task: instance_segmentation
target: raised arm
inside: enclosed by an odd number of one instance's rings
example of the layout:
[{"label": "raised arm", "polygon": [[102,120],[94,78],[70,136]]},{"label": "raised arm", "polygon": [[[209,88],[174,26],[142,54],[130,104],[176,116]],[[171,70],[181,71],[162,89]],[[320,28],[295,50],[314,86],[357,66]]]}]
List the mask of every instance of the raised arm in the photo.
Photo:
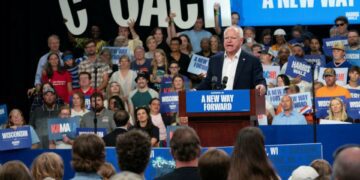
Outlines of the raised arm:
[{"label": "raised arm", "polygon": [[219,22],[220,6],[220,4],[219,3],[215,3],[214,6],[214,14],[215,28],[214,28],[217,35],[221,35],[221,28]]}]

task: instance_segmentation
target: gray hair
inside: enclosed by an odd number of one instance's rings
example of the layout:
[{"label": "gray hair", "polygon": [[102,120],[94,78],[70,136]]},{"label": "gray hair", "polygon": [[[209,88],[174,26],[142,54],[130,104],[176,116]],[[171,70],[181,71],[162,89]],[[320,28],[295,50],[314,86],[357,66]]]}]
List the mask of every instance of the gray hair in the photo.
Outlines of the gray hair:
[{"label": "gray hair", "polygon": [[234,25],[232,26],[230,26],[225,29],[224,34],[226,34],[228,30],[229,31],[231,29],[237,31],[235,32],[239,33],[240,38],[243,38],[243,30],[240,26]]}]

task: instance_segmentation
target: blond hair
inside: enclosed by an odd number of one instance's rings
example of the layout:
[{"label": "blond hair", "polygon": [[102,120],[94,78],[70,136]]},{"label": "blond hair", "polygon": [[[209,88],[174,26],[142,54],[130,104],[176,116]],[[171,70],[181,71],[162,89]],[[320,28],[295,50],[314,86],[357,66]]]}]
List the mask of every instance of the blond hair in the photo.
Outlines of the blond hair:
[{"label": "blond hair", "polygon": [[53,178],[57,180],[61,180],[63,178],[64,174],[64,166],[62,158],[57,154],[53,152],[47,152],[41,154],[36,158],[34,160],[32,164],[31,172],[35,180],[41,180],[48,177]]},{"label": "blond hair", "polygon": [[[348,117],[346,111],[344,103],[339,97],[335,97],[331,99],[329,105],[329,116],[325,118],[327,119],[334,120],[346,121]],[[341,107],[341,112],[340,119],[336,119],[336,118],[331,108],[331,104],[333,100],[334,102],[336,99],[339,103],[340,101]]]}]

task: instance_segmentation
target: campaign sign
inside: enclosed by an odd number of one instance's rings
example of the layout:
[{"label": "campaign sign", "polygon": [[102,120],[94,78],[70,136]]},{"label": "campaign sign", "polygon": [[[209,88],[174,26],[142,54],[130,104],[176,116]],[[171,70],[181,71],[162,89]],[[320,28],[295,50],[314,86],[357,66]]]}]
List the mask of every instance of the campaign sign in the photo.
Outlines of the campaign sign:
[{"label": "campaign sign", "polygon": [[354,66],[356,66],[360,67],[360,50],[346,50],[345,54],[346,58],[346,60]]},{"label": "campaign sign", "polygon": [[202,56],[194,54],[193,54],[188,68],[188,72],[194,74],[198,75],[202,73],[205,74],[207,73],[209,62],[209,58]]},{"label": "campaign sign", "polygon": [[1,106],[0,104],[0,125],[6,122],[8,118],[7,110],[7,106],[6,104],[2,104]]},{"label": "campaign sign", "polygon": [[352,98],[360,98],[360,90],[356,89],[348,89]]},{"label": "campaign sign", "polygon": [[169,92],[165,93],[160,93],[160,99],[161,105],[160,109],[161,113],[167,113],[174,112],[178,112],[178,107],[179,101],[178,92]]},{"label": "campaign sign", "polygon": [[[336,74],[336,84],[341,86],[345,86],[347,83],[348,72],[348,68],[332,68],[335,70]],[[323,77],[324,71],[326,68],[321,67],[319,72],[318,81],[322,82],[325,86],[326,83],[324,78]]]},{"label": "campaign sign", "polygon": [[119,64],[119,58],[123,55],[128,55],[129,49],[126,47],[117,47],[105,46],[101,49],[109,49],[111,53],[112,57],[112,63],[115,64]]},{"label": "campaign sign", "polygon": [[0,151],[18,149],[31,148],[32,143],[31,139],[30,128],[29,126],[25,126],[23,127],[19,127],[15,130],[11,128],[7,129],[0,129],[1,136],[0,137]]},{"label": "campaign sign", "polygon": [[290,95],[291,99],[292,97],[293,105],[293,109],[301,114],[311,113],[312,111],[312,101],[310,92],[305,92],[307,93],[299,93]]},{"label": "campaign sign", "polygon": [[182,126],[167,126],[166,128],[166,132],[167,136],[166,137],[166,142],[168,143],[166,143],[169,148],[170,145],[170,141],[173,135],[176,130],[177,129],[181,127]]},{"label": "campaign sign", "polygon": [[263,65],[262,68],[263,66],[263,76],[266,80],[266,83],[268,84],[272,83],[271,84],[275,85],[277,81],[277,76],[279,75],[280,71],[280,66]]},{"label": "campaign sign", "polygon": [[205,113],[210,112],[246,112],[250,111],[250,90],[231,90],[233,91],[225,90],[216,90],[218,91],[210,90],[206,90],[202,91],[186,91],[186,112],[191,113],[201,112]]},{"label": "campaign sign", "polygon": [[315,159],[323,159],[323,151],[321,143],[310,143],[308,144],[298,144],[276,145],[266,145],[265,148],[267,154],[272,163],[275,167],[277,174],[283,179],[287,179],[291,175],[292,171],[301,165],[307,165],[311,163]]},{"label": "campaign sign", "polygon": [[[319,118],[324,118],[328,116],[329,107],[330,103],[330,100],[334,97],[317,97],[316,99],[315,97],[315,101],[316,117]],[[343,96],[338,96],[344,101],[342,102],[346,102],[345,97]]]},{"label": "campaign sign", "polygon": [[74,138],[76,134],[76,127],[77,129],[80,125],[80,118],[78,117],[73,117],[71,118],[67,118],[61,119],[63,118],[57,118],[49,119],[48,122],[48,128],[49,140],[59,140],[63,139],[63,135],[66,135],[67,137]]},{"label": "campaign sign", "polygon": [[354,119],[360,119],[360,98],[350,98],[348,101],[348,109],[347,111],[349,116]]},{"label": "campaign sign", "polygon": [[360,8],[358,1],[350,0],[279,0],[231,0],[231,12],[238,12],[240,15],[240,26],[274,26],[305,25],[334,25],[334,19],[339,16],[345,16],[349,19],[349,24],[359,24],[360,20],[359,16]]},{"label": "campaign sign", "polygon": [[271,103],[274,107],[277,107],[279,104],[282,96],[286,94],[285,88],[289,87],[287,86],[282,86],[284,87],[280,87],[268,88],[267,93],[265,97],[267,101]]},{"label": "campaign sign", "polygon": [[305,55],[304,58],[304,60],[310,64],[311,64],[315,63],[317,67],[324,67],[326,64],[326,60],[324,55]]},{"label": "campaign sign", "polygon": [[328,38],[324,38],[323,41],[323,51],[325,55],[333,57],[332,56],[332,48],[335,42],[341,42],[345,45],[344,46],[348,45],[348,42],[347,37],[342,37],[338,36],[336,37]]},{"label": "campaign sign", "polygon": [[312,82],[312,76],[311,69],[311,65],[307,63],[307,62],[303,60],[301,61],[293,56],[289,56],[288,61],[288,62],[285,74],[290,76],[294,78],[298,77],[296,76],[301,76],[301,79],[308,82]]},{"label": "campaign sign", "polygon": [[[95,129],[93,128],[76,128],[76,136],[78,136],[84,134],[95,134],[94,131],[95,133]],[[107,134],[106,128],[97,128],[97,135],[102,138]]]}]

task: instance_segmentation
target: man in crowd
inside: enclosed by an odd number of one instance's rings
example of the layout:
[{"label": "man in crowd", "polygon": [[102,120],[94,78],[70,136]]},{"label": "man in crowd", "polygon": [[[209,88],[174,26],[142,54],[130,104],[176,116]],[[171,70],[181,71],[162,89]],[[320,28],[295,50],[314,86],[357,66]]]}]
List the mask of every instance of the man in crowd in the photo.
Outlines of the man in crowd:
[{"label": "man in crowd", "polygon": [[346,98],[351,98],[350,92],[345,88],[337,85],[336,82],[336,71],[332,68],[326,68],[324,71],[323,77],[325,80],[326,86],[324,86],[318,89],[315,94],[316,94],[316,97],[334,97],[343,96]]},{"label": "man in crowd", "polygon": [[175,131],[170,141],[171,153],[175,161],[176,165],[176,169],[172,172],[158,178],[156,180],[182,180],[186,179],[190,180],[200,180],[200,176],[198,170],[198,160],[200,155],[201,149],[200,144],[200,140],[194,129],[190,127],[184,126]]},{"label": "man in crowd", "polygon": [[334,22],[335,22],[336,30],[336,36],[347,37],[348,33],[348,27],[349,23],[347,17],[343,16],[340,16],[336,18]]},{"label": "man in crowd", "polygon": [[272,125],[306,125],[307,123],[307,122],[304,116],[293,110],[293,103],[292,98],[288,95],[284,95],[281,99],[281,100],[280,104],[283,110],[284,111],[274,117],[274,119],[272,123]]},{"label": "man in crowd", "polygon": [[347,38],[348,39],[348,43],[347,50],[360,50],[360,41],[359,34],[357,30],[353,29],[354,30],[349,30]]},{"label": "man in crowd", "polygon": [[87,72],[81,72],[79,75],[79,79],[80,89],[77,91],[80,91],[82,93],[86,96],[91,96],[95,91],[95,90],[91,85],[91,74]]},{"label": "man in crowd", "polygon": [[346,62],[345,55],[345,48],[344,44],[340,41],[339,42],[335,42],[332,48],[333,61],[327,63],[325,67],[330,68],[351,68],[352,65],[347,61]]},{"label": "man in crowd", "polygon": [[29,124],[33,126],[40,139],[40,148],[47,148],[49,147],[48,128],[48,119],[55,118],[57,117],[60,111],[60,107],[55,103],[56,99],[56,95],[55,90],[51,87],[44,86],[42,94],[43,94],[43,101],[44,103],[41,107],[37,107],[31,115]]},{"label": "man in crowd", "polygon": [[360,168],[360,146],[358,145],[356,146],[348,147],[344,149],[343,149],[336,155],[335,160],[333,166],[333,175],[332,175],[335,180],[359,180],[359,174],[358,172]]},{"label": "man in crowd", "polygon": [[143,47],[141,46],[137,46],[134,51],[134,56],[135,60],[133,62],[132,61],[130,66],[131,70],[133,70],[138,73],[139,72],[143,72],[149,74],[150,74],[151,66],[151,60],[145,58],[145,51]]},{"label": "man in crowd", "polygon": [[129,115],[127,111],[123,110],[119,110],[114,113],[114,117],[113,118],[116,125],[116,128],[111,132],[105,136],[103,137],[104,143],[105,141],[106,146],[115,146],[117,136],[121,134],[126,133],[128,128],[127,128],[129,124]]},{"label": "man in crowd", "polygon": [[348,76],[349,74],[349,83],[345,86],[344,87],[348,89],[356,89],[360,90],[360,86],[359,82],[360,76],[360,68],[357,66],[353,66],[349,71]]},{"label": "man in crowd", "polygon": [[96,86],[96,90],[99,91],[104,91],[108,83],[109,78],[109,74],[113,71],[104,62],[100,62],[96,54],[96,45],[95,41],[91,40],[90,40],[85,43],[85,50],[87,57],[87,59],[83,61],[79,64],[79,72],[87,72],[91,74],[92,79],[91,83],[92,87],[95,87],[95,73],[97,74],[96,79],[97,77]]},{"label": "man in crowd", "polygon": [[[104,98],[102,94],[97,92],[96,92],[91,95],[90,100],[91,98],[91,111],[85,114],[82,118],[80,125],[80,127],[85,128],[95,128],[95,122],[97,126],[97,128],[106,128],[106,132],[109,133],[114,130],[116,126],[114,121],[113,119],[113,115],[114,113],[110,110],[106,109],[104,106]],[[96,114],[96,122],[94,118]]]},{"label": "man in crowd", "polygon": [[120,135],[119,135],[116,141],[116,149],[119,167],[120,167],[121,171],[120,173],[112,177],[111,179],[116,180],[124,179],[139,180],[144,180],[144,172],[150,159],[151,147],[150,138],[147,134],[142,131],[138,130],[132,130],[128,132]]}]

